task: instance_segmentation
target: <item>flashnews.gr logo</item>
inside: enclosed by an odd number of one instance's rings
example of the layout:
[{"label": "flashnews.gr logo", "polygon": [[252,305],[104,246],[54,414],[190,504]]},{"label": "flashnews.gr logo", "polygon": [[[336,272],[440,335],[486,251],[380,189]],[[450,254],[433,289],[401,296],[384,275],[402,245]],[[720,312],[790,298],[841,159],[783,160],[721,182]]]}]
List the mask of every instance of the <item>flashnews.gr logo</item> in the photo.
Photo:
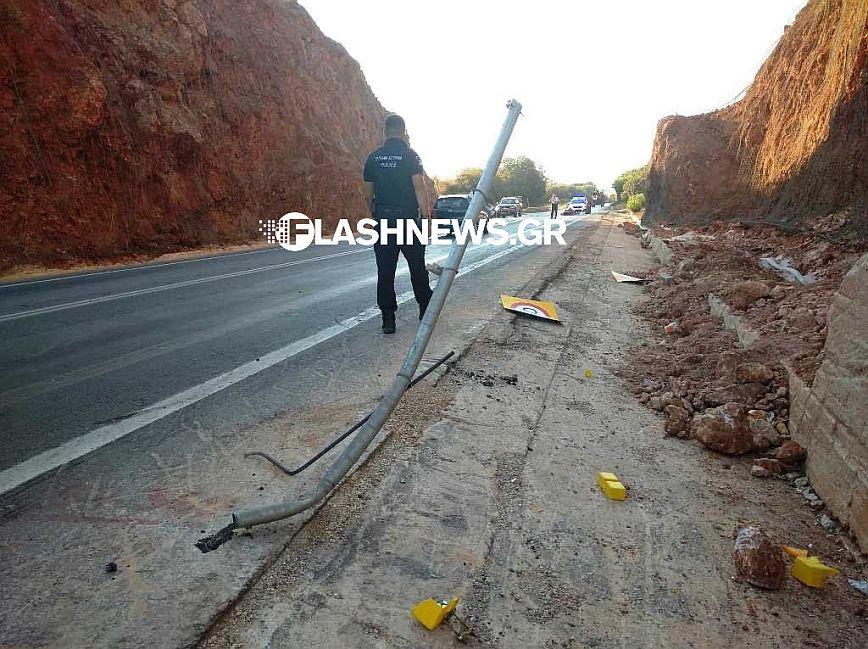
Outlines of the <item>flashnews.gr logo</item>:
[{"label": "flashnews.gr logo", "polygon": [[550,245],[554,242],[565,245],[563,236],[567,223],[562,220],[541,219],[540,221],[529,219],[519,220],[513,232],[509,227],[509,220],[501,218],[481,219],[477,221],[456,219],[419,219],[377,220],[370,218],[359,219],[354,228],[349,219],[340,219],[337,223],[333,234],[329,237],[323,236],[323,223],[321,219],[312,219],[299,211],[284,214],[280,219],[259,220],[259,231],[263,233],[269,243],[276,243],[289,251],[301,251],[312,245],[337,245],[341,243],[371,246],[377,243],[394,243],[401,245],[418,242],[424,245],[450,243],[453,238],[460,246],[469,241],[477,245],[484,241],[490,245]]}]

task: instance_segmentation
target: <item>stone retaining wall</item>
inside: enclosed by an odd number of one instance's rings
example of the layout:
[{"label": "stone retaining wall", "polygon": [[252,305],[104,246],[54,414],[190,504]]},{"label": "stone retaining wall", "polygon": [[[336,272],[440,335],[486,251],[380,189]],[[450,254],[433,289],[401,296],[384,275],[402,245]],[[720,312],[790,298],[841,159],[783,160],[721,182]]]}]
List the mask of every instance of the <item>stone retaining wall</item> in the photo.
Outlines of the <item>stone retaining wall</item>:
[{"label": "stone retaining wall", "polygon": [[859,260],[845,277],[830,306],[824,359],[812,385],[808,386],[792,373],[790,380],[791,404],[790,422],[792,436],[808,450],[807,471],[812,485],[838,519],[849,526],[864,551],[868,551],[868,253]]}]

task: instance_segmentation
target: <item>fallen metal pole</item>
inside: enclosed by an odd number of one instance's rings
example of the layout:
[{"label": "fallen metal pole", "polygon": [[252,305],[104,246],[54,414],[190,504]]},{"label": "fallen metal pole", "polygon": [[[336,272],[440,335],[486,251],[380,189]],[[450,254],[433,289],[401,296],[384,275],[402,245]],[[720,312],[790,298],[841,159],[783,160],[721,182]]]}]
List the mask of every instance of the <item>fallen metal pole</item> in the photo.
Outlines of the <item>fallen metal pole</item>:
[{"label": "fallen metal pole", "polygon": [[[399,402],[411,381],[433,332],[434,325],[441,311],[470,239],[468,236],[460,246],[455,240],[427,309],[402,365],[389,389],[363,426],[323,477],[310,495],[299,500],[273,504],[232,513],[233,528],[246,528],[279,520],[292,516],[312,507],[328,495],[357,461],[376,436]],[[485,197],[490,190],[505,149],[521,110],[521,104],[514,99],[507,103],[508,113],[493,150],[482,174],[465,215],[465,219],[471,219],[476,224]]]},{"label": "fallen metal pole", "polygon": [[[370,417],[372,413],[369,413],[341,435],[296,469],[291,469],[285,466],[272,456],[262,451],[255,451],[243,453],[245,458],[258,456],[264,458],[285,474],[291,476],[297,475],[305,470],[315,463],[339,444],[351,434],[360,428]],[[408,386],[408,390],[423,380],[440,366],[452,357],[456,352],[450,351],[447,355],[439,359],[415,378]]]}]

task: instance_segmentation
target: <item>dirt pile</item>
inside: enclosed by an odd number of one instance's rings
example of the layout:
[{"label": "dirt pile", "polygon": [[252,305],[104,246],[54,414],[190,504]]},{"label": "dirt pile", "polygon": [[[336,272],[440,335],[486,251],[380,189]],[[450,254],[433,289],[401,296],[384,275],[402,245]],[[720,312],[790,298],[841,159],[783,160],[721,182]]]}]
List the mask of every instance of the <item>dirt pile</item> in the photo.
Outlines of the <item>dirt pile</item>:
[{"label": "dirt pile", "polygon": [[[656,227],[655,234],[671,253],[671,263],[652,273],[646,288],[650,298],[638,306],[638,313],[649,322],[657,342],[640,344],[632,351],[630,365],[621,370],[641,402],[665,415],[665,435],[695,439],[711,450],[728,455],[754,454],[750,474],[758,478],[776,477],[798,482],[804,472],[805,449],[790,437],[791,372],[810,387],[824,356],[829,308],[843,278],[864,253],[864,246],[834,245],[807,233],[786,235],[773,226],[717,223],[692,229]],[[807,506],[816,511],[826,505],[805,481],[796,485]]]},{"label": "dirt pile", "polygon": [[724,109],[693,117],[666,117],[658,126],[649,172],[647,220],[660,223],[702,223],[717,219],[772,223],[794,229],[811,228],[830,237],[868,241],[868,26],[868,4],[862,0],[811,0],[788,29],[757,75],[743,99]]},{"label": "dirt pile", "polygon": [[323,35],[305,10],[292,0],[239,3],[229,0],[161,1],[60,0],[49,4],[10,0],[0,7],[0,202],[0,267],[21,263],[54,263],[142,252],[157,252],[257,237],[258,219],[272,219],[294,209],[329,220],[364,213],[361,172],[365,154],[379,141],[383,109],[370,90],[357,63],[340,46]]}]

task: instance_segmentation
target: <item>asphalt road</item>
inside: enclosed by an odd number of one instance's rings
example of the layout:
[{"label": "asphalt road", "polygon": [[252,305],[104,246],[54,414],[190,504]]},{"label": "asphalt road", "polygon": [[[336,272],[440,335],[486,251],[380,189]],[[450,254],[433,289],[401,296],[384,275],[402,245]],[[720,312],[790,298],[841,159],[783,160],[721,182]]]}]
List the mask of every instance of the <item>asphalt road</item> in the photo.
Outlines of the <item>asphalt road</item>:
[{"label": "asphalt road", "polygon": [[[373,308],[376,278],[373,250],[344,244],[292,253],[276,248],[12,283],[0,285],[0,495],[121,438],[135,435],[161,419],[298,356],[315,365],[317,348],[360,328],[368,335],[378,335],[378,312]],[[524,256],[539,254],[539,248],[516,245],[495,246],[485,243],[470,247],[462,265],[463,273],[477,273],[479,281],[490,281],[504,265],[522,264]],[[399,327],[415,325],[416,305],[411,301],[399,309]],[[410,299],[409,280],[403,260],[399,265],[396,292]],[[446,257],[448,246],[431,246],[427,255],[428,262]],[[292,403],[269,404],[259,416],[267,417]],[[460,285],[449,301],[462,300]],[[508,226],[515,232],[517,219]],[[567,219],[573,226],[581,219]]]}]

